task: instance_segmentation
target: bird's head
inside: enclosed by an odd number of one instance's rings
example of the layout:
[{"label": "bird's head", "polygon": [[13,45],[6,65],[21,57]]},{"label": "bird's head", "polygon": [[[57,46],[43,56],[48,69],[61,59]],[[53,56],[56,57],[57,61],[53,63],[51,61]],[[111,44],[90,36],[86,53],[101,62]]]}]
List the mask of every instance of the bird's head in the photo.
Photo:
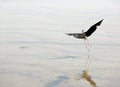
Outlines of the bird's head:
[{"label": "bird's head", "polygon": [[82,30],[82,33],[84,33],[84,30]]}]

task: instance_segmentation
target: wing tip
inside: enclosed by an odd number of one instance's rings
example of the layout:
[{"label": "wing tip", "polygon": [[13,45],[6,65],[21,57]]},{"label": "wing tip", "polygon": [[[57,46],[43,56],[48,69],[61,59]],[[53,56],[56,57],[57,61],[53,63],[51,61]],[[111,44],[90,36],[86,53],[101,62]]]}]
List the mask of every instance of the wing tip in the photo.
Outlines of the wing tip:
[{"label": "wing tip", "polygon": [[100,24],[101,26],[101,24],[104,19],[100,20],[98,23],[94,24],[99,26]]},{"label": "wing tip", "polygon": [[64,33],[70,36],[73,34],[68,33]]},{"label": "wing tip", "polygon": [[101,22],[105,19],[103,19],[99,22]]}]

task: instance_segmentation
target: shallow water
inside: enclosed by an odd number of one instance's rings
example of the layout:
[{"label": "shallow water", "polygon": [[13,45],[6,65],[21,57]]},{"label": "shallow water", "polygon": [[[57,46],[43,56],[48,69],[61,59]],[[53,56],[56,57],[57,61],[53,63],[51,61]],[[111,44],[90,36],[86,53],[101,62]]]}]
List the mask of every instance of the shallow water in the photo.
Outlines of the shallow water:
[{"label": "shallow water", "polygon": [[[119,26],[120,20],[119,13],[120,15],[119,8],[119,1],[115,0],[108,1],[104,0],[97,1],[93,0],[95,5],[91,2],[84,3],[87,0],[79,0],[81,1],[73,0],[69,1],[69,3],[66,1],[62,1],[62,0],[58,2],[53,0],[49,1],[48,0],[42,1],[43,0],[37,1],[30,0],[28,4],[28,1],[26,0],[17,1],[13,0],[8,1],[0,1],[2,8],[0,8],[0,19],[1,17],[0,24],[1,24],[0,29],[0,87],[120,87],[119,79],[120,75],[120,53],[119,55],[120,49],[120,39],[119,41],[120,36],[119,31],[120,33]],[[103,18],[105,19],[99,28],[96,31],[90,38],[88,38],[91,46],[89,53],[84,44],[84,40],[75,39],[75,38],[67,36],[65,33],[72,32],[79,32],[83,29],[87,30],[90,26]],[[89,57],[90,64],[86,62]],[[103,5],[103,7],[99,6]],[[70,6],[73,5],[73,7]]]},{"label": "shallow water", "polygon": [[[6,41],[1,41],[0,46],[0,83],[1,87],[22,87],[34,87],[77,87],[82,86],[87,87],[92,86],[90,87],[105,87],[114,86],[118,87],[119,85],[119,75],[120,77],[119,71],[120,73],[119,66],[120,66],[119,62],[120,62],[119,56],[120,49],[119,45],[112,44],[105,42],[105,45],[104,43],[98,44],[100,43],[91,43],[92,47],[91,46],[90,51],[89,53],[85,47],[84,42],[83,40],[70,42],[72,38],[67,39],[69,37],[65,36],[67,40],[63,42],[61,41],[53,41],[55,40],[49,41],[40,41],[42,40],[35,41],[23,40],[25,41],[20,40]],[[86,68],[88,66],[85,66],[88,56],[89,55],[91,62],[88,68],[88,76],[92,76],[88,80],[85,76],[79,80],[76,80],[77,77],[78,79],[81,75],[82,77],[82,73]],[[92,85],[91,81],[94,81],[96,84],[96,86]],[[4,35],[10,35],[10,33],[8,34],[4,33]],[[21,38],[25,36],[21,34]],[[63,35],[62,32],[61,35]]]}]

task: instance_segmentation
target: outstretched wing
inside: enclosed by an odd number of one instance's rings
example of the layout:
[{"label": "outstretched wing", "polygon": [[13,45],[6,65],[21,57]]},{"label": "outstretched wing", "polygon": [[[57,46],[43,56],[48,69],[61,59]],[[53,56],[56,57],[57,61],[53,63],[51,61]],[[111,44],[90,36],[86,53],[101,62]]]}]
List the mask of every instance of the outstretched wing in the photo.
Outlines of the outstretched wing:
[{"label": "outstretched wing", "polygon": [[79,33],[66,33],[67,35],[72,36],[79,35]]},{"label": "outstretched wing", "polygon": [[85,34],[87,37],[91,35],[97,28],[97,26],[100,26],[103,20],[102,18],[102,20],[98,22],[89,28],[88,31],[85,32]]}]

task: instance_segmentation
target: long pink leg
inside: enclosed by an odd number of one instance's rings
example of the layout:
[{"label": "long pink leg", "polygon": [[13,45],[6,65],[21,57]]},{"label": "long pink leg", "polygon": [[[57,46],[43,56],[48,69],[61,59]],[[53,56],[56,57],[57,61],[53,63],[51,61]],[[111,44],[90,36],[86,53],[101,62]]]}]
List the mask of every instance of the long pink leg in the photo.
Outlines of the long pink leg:
[{"label": "long pink leg", "polygon": [[90,48],[91,46],[91,44],[90,44],[88,39],[86,37],[87,44]]},{"label": "long pink leg", "polygon": [[[88,57],[87,60],[85,64],[85,70],[88,70],[89,66],[91,62],[90,55],[88,53]],[[84,39],[84,42],[86,47],[89,53],[90,49],[88,48],[92,46],[90,45],[88,39],[86,39],[88,38]]]},{"label": "long pink leg", "polygon": [[86,39],[84,39],[85,46],[89,52],[89,48],[87,44]]}]

